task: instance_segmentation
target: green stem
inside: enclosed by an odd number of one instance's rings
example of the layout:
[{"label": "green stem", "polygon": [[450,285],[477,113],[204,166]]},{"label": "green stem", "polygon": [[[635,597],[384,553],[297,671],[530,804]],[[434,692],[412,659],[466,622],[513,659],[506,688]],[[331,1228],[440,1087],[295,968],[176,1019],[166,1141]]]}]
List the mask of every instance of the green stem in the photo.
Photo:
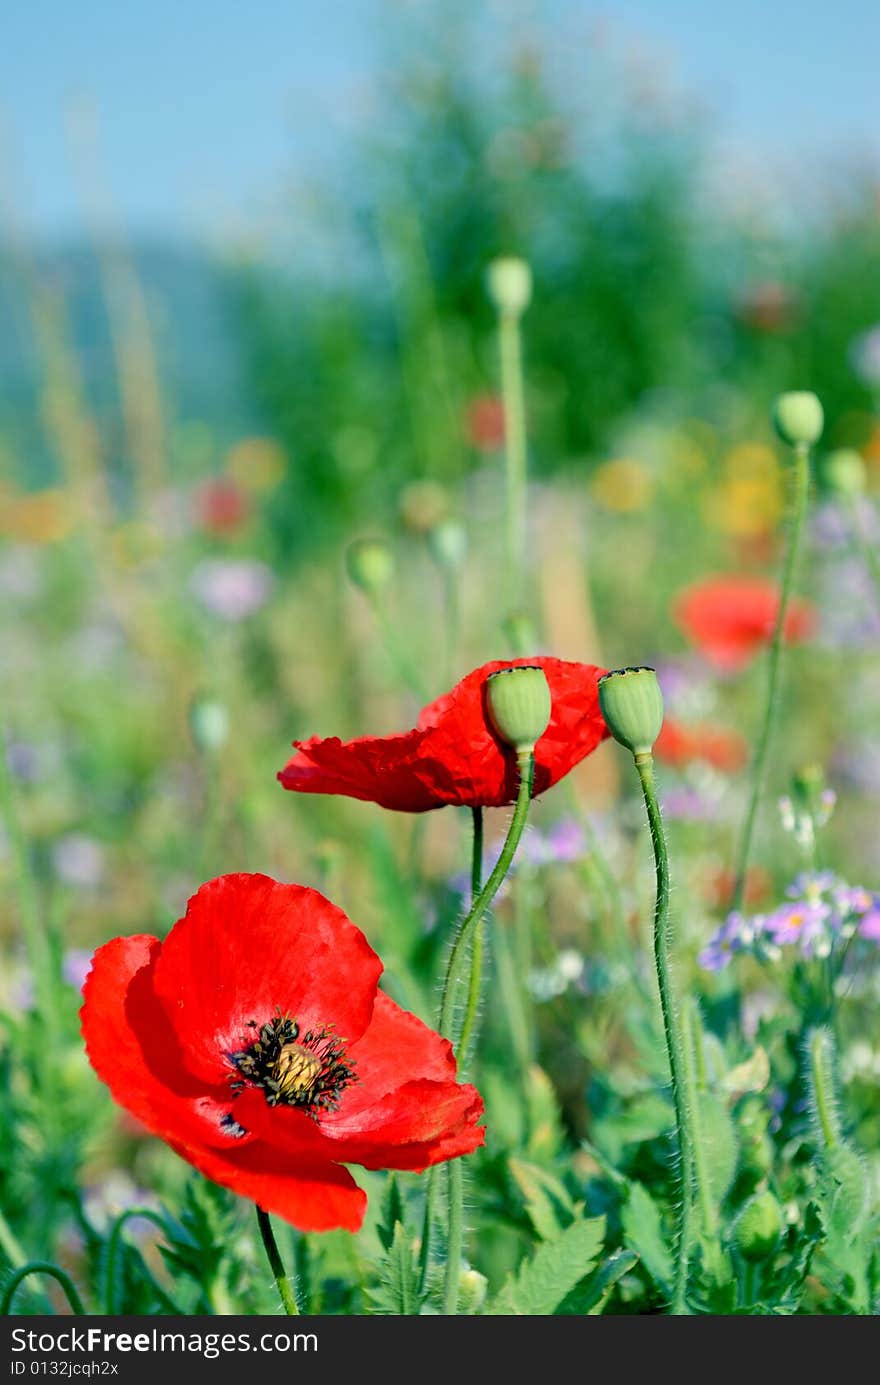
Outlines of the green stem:
[{"label": "green stem", "polygon": [[705,1083],[705,1060],[702,1051],[702,1029],[697,1001],[689,997],[682,1007],[682,1023],[685,1046],[685,1067],[688,1105],[692,1121],[694,1169],[695,1183],[703,1236],[710,1246],[710,1257],[716,1261],[720,1258],[721,1248],[718,1242],[718,1215],[713,1196],[703,1137],[699,1093]]},{"label": "green stem", "polygon": [[439,1032],[449,1038],[453,1037],[453,1024],[458,988],[461,981],[467,949],[475,929],[485,916],[509,869],[526,824],[531,798],[534,775],[534,752],[529,750],[519,757],[520,784],[513,816],[502,850],[489,877],[473,902],[467,915],[459,925],[450,952],[442,993],[439,1020]]},{"label": "green stem", "polygon": [[9,1316],[13,1298],[19,1286],[27,1276],[37,1273],[47,1274],[54,1278],[62,1288],[75,1315],[85,1315],[85,1308],[71,1277],[59,1267],[49,1262],[39,1261],[32,1261],[15,1271],[7,1283],[0,1304],[0,1317]]},{"label": "green stem", "polygon": [[810,1041],[810,1058],[812,1082],[816,1113],[825,1147],[830,1150],[839,1143],[839,1128],[835,1106],[833,1074],[831,1068],[830,1037],[824,1029],[819,1028],[814,1031]]},{"label": "green stem", "polygon": [[880,593],[880,559],[870,539],[863,519],[858,496],[851,496],[849,500],[849,510],[858,549],[863,560],[870,573],[876,588]]},{"label": "green stem", "polygon": [[291,1282],[284,1267],[268,1214],[260,1207],[256,1206],[257,1219],[262,1240],[284,1310],[290,1316],[299,1315],[299,1311]]},{"label": "green stem", "polygon": [[[438,1028],[441,1034],[454,1040],[454,1018],[458,991],[469,945],[475,931],[481,923],[509,869],[526,824],[534,779],[534,752],[530,750],[519,755],[520,783],[514,812],[502,850],[488,878],[473,900],[468,913],[459,925],[452,943],[443,985]],[[440,1190],[437,1170],[432,1170],[428,1183],[421,1249],[421,1284],[425,1285],[432,1252],[433,1229],[437,1218],[437,1206]]]},{"label": "green stem", "polygon": [[6,1256],[12,1266],[16,1267],[25,1264],[27,1256],[14,1234],[1,1210],[0,1212],[0,1248]]},{"label": "green stem", "polygon": [[458,1310],[461,1259],[463,1238],[464,1171],[461,1157],[450,1161],[447,1167],[448,1174],[449,1223],[443,1306],[444,1315],[456,1315]]},{"label": "green stem", "polygon": [[694,1147],[692,1118],[688,1102],[686,1061],[682,1030],[675,1001],[670,965],[670,939],[669,906],[670,884],[667,848],[654,780],[652,754],[636,754],[635,761],[641,783],[655,858],[656,894],[654,921],[654,952],[667,1052],[669,1061],[675,1110],[680,1163],[680,1201],[675,1282],[671,1312],[680,1315],[687,1313],[688,1262],[689,1258],[694,1167]]},{"label": "green stem", "polygon": [[502,312],[499,323],[502,397],[504,418],[507,498],[506,547],[508,590],[513,610],[521,608],[525,583],[525,568],[527,552],[526,509],[527,449],[520,326],[518,314]]},{"label": "green stem", "polygon": [[750,794],[739,847],[732,902],[732,911],[739,911],[743,908],[747,869],[760,797],[763,787],[768,749],[778,704],[785,618],[792,590],[809,498],[809,451],[805,445],[797,445],[794,453],[795,467],[794,496],[788,546],[785,562],[779,603],[770,648],[767,687],[763,720],[752,765]]},{"label": "green stem", "polygon": [[167,1228],[164,1220],[160,1214],[148,1208],[132,1207],[125,1210],[115,1219],[107,1242],[104,1298],[107,1314],[112,1316],[119,1312],[116,1288],[116,1263],[123,1230],[127,1221],[135,1217],[147,1219],[167,1235]]},{"label": "green stem", "polygon": [[[471,959],[471,968],[467,1004],[458,1047],[459,1069],[463,1070],[467,1059],[469,1046],[478,1012],[482,982],[485,935],[485,923],[481,920],[475,931]],[[483,809],[475,806],[472,811],[473,817],[472,863],[471,872],[471,904],[477,899],[481,886],[483,845]]]},{"label": "green stem", "polygon": [[377,594],[367,593],[389,659],[398,676],[419,701],[423,702],[427,699],[421,676],[406,653],[402,650],[395,626],[390,618],[382,597]]}]

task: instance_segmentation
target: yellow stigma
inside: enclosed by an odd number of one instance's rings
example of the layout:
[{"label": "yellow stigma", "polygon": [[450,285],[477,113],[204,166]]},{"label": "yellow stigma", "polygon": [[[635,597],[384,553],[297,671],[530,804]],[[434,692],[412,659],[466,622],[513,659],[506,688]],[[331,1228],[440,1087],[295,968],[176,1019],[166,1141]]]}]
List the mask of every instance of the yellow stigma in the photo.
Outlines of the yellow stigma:
[{"label": "yellow stigma", "polygon": [[279,1097],[310,1097],[319,1079],[322,1068],[321,1060],[313,1053],[294,1042],[289,1042],[283,1045],[270,1075],[277,1084],[277,1093]]}]

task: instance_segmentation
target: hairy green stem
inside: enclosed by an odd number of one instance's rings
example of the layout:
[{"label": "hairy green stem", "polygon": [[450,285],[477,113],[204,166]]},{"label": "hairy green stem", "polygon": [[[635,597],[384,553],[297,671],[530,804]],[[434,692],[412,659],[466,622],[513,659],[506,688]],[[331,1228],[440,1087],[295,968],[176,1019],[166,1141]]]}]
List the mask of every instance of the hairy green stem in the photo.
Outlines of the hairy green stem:
[{"label": "hairy green stem", "polygon": [[812,1034],[809,1043],[810,1067],[816,1114],[825,1147],[830,1150],[840,1142],[840,1132],[835,1103],[830,1034],[825,1029],[817,1028]]},{"label": "hairy green stem", "polygon": [[809,450],[806,445],[798,445],[794,451],[794,495],[788,544],[784,567],[780,596],[770,648],[766,695],[763,720],[752,764],[750,793],[739,846],[734,879],[732,911],[740,911],[743,906],[749,857],[761,793],[763,788],[768,750],[778,705],[785,619],[792,591],[809,499]]},{"label": "hairy green stem", "polygon": [[[485,923],[482,919],[477,925],[474,935],[467,1003],[460,1037],[457,1045],[459,1069],[463,1070],[467,1060],[469,1047],[479,1009],[482,983],[485,936]],[[472,809],[473,817],[473,828],[471,882],[471,904],[477,898],[481,887],[483,844],[483,811],[480,806]]]},{"label": "hairy green stem", "polygon": [[59,1283],[75,1315],[85,1315],[85,1309],[78,1292],[70,1276],[57,1265],[43,1261],[32,1261],[15,1271],[6,1284],[0,1303],[0,1317],[9,1316],[13,1298],[22,1281],[31,1274],[39,1273],[51,1276]]},{"label": "hairy green stem", "polygon": [[520,323],[518,314],[502,312],[499,323],[502,392],[505,442],[507,507],[506,526],[507,589],[513,610],[521,608],[525,584],[525,567],[527,554],[526,513],[527,449]]},{"label": "hairy green stem", "polygon": [[718,1239],[719,1224],[718,1212],[713,1195],[704,1142],[699,1095],[705,1080],[705,1061],[702,1049],[702,1029],[697,1002],[689,996],[682,1007],[682,1025],[685,1049],[686,1099],[692,1121],[694,1178],[699,1209],[702,1234],[716,1260],[720,1258],[721,1248]]},{"label": "hairy green stem", "polygon": [[285,1313],[291,1316],[299,1315],[299,1310],[291,1282],[286,1272],[277,1244],[268,1214],[260,1207],[256,1206],[257,1219],[262,1240]]},{"label": "hairy green stem", "polygon": [[685,1050],[681,1024],[676,1006],[670,964],[670,934],[669,911],[670,881],[667,849],[653,773],[653,758],[650,752],[635,755],[635,762],[640,778],[655,858],[656,892],[654,919],[654,953],[666,1045],[670,1068],[675,1111],[680,1164],[680,1201],[675,1281],[671,1312],[680,1315],[687,1313],[688,1269],[694,1175],[694,1141],[692,1115],[689,1105]]},{"label": "hairy green stem", "polygon": [[163,1233],[168,1234],[165,1222],[160,1214],[148,1208],[130,1207],[123,1211],[114,1221],[107,1241],[104,1297],[106,1314],[113,1316],[119,1312],[116,1288],[116,1265],[122,1232],[127,1221],[136,1217],[147,1219],[159,1228]]},{"label": "hairy green stem", "polygon": [[[500,854],[488,878],[473,900],[467,914],[458,926],[450,951],[442,991],[438,1027],[440,1033],[454,1041],[454,1022],[458,991],[461,982],[469,944],[495,897],[509,869],[526,824],[534,779],[534,752],[521,753],[518,760],[520,782],[514,813]],[[437,1170],[432,1170],[428,1183],[421,1249],[421,1282],[424,1289],[431,1258],[433,1231],[437,1216],[437,1206],[440,1188]]]}]

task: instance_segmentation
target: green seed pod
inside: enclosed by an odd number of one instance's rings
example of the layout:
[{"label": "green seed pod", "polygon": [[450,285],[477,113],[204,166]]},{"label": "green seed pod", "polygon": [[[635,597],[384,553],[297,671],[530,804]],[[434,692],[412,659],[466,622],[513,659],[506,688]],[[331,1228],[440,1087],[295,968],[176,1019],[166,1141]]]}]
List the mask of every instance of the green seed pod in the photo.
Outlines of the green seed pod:
[{"label": "green seed pod", "polygon": [[663,698],[654,668],[643,666],[612,671],[600,677],[598,686],[600,707],[607,726],[613,737],[635,755],[650,753],[661,729],[663,718]]},{"label": "green seed pod", "polygon": [[858,452],[852,449],[841,449],[831,453],[825,458],[821,471],[821,478],[827,490],[834,495],[849,499],[857,498],[865,493],[867,474],[864,460]]},{"label": "green seed pod", "polygon": [[499,737],[520,752],[531,751],[549,723],[552,707],[550,689],[543,669],[538,666],[519,666],[498,671],[490,675],[487,681],[487,704],[490,720]]},{"label": "green seed pod", "polygon": [[428,539],[431,552],[436,561],[444,568],[456,569],[464,559],[467,549],[467,534],[463,525],[453,519],[447,519],[435,525],[429,532]]},{"label": "green seed pod", "polygon": [[211,753],[221,750],[228,740],[229,730],[229,717],[227,709],[223,704],[208,698],[196,698],[192,703],[189,710],[189,722],[192,739],[199,751]]},{"label": "green seed pod", "polygon": [[777,433],[782,441],[793,447],[814,445],[821,435],[824,424],[824,412],[820,401],[814,393],[807,391],[793,391],[778,396],[773,407],[773,422]]},{"label": "green seed pod", "polygon": [[831,1219],[836,1230],[844,1235],[856,1233],[861,1226],[868,1204],[868,1186],[864,1167],[857,1153],[846,1144],[842,1143],[825,1150],[823,1154],[823,1167],[831,1186]]},{"label": "green seed pod", "polygon": [[488,267],[487,280],[489,295],[499,313],[515,316],[520,316],[530,304],[532,293],[532,276],[530,267],[524,260],[514,257],[502,257],[491,262]]},{"label": "green seed pod", "polygon": [[488,1281],[486,1277],[474,1269],[466,1269],[461,1272],[459,1279],[459,1311],[465,1315],[475,1315],[480,1313],[485,1305],[488,1289]]},{"label": "green seed pod", "polygon": [[746,1202],[733,1224],[732,1237],[734,1247],[743,1259],[750,1262],[759,1262],[770,1258],[776,1251],[780,1243],[784,1224],[782,1209],[776,1197],[767,1189],[756,1194]]},{"label": "green seed pod", "polygon": [[370,594],[376,594],[389,583],[394,573],[394,560],[392,552],[388,544],[378,539],[361,539],[350,544],[346,552],[346,563],[348,574],[352,582],[362,590]]}]

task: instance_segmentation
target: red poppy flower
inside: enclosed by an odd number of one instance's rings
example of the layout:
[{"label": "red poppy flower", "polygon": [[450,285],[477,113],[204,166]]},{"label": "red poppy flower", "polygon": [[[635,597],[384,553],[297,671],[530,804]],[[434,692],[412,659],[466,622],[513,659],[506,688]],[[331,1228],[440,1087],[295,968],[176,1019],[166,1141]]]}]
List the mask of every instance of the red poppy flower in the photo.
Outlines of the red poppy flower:
[{"label": "red poppy flower", "polygon": [[248,498],[238,485],[229,478],[219,477],[205,482],[197,488],[194,497],[195,512],[198,525],[207,532],[223,535],[233,533],[243,526],[249,516],[250,508]]},{"label": "red poppy flower", "polygon": [[422,711],[415,730],[382,738],[364,737],[346,743],[334,738],[294,742],[297,753],[277,776],[285,788],[301,792],[340,794],[401,811],[419,812],[452,804],[472,807],[505,805],[515,800],[518,784],[515,753],[500,740],[488,720],[485,699],[486,680],[494,671],[517,666],[541,666],[547,678],[553,703],[549,727],[537,742],[534,794],[541,793],[563,777],[608,735],[598,704],[598,677],[605,671],[594,666],[544,657],[492,661],[479,668]]},{"label": "red poppy flower", "polygon": [[203,885],[164,942],[144,935],[112,940],[97,951],[83,992],[82,1027],[89,1058],[116,1100],[202,1173],[304,1230],[359,1229],[367,1199],[343,1164],[416,1170],[471,1151],[483,1142],[482,1102],[474,1087],[457,1083],[451,1045],[376,989],[383,966],[356,926],[318,891],[257,875],[233,874]]},{"label": "red poppy flower", "polygon": [[[689,587],[677,597],[673,613],[678,624],[709,661],[721,670],[734,671],[746,665],[759,649],[771,640],[778,610],[779,590],[775,584],[760,578],[722,575],[708,578]],[[816,627],[816,612],[809,603],[795,598],[789,602],[782,635],[790,644],[808,639]]]},{"label": "red poppy flower", "polygon": [[465,431],[468,440],[475,448],[485,451],[497,451],[503,447],[505,435],[503,402],[499,397],[491,395],[482,395],[474,398],[469,404],[466,415]]},{"label": "red poppy flower", "polygon": [[749,756],[749,743],[739,732],[705,723],[687,726],[667,716],[664,720],[654,751],[656,758],[674,767],[682,767],[694,761],[702,761],[725,773],[734,773],[747,763]]}]

